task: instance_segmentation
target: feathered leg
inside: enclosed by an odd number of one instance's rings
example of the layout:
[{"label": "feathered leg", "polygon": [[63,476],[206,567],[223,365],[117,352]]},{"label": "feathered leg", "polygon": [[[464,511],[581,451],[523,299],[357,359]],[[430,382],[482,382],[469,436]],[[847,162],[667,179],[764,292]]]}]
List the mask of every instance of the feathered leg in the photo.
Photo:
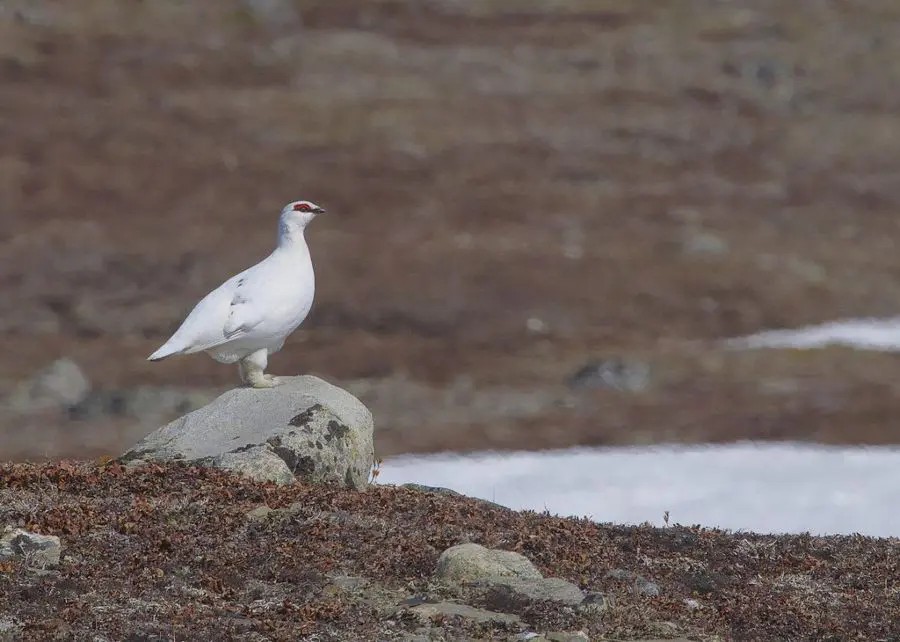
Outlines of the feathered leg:
[{"label": "feathered leg", "polygon": [[278,378],[264,373],[267,363],[268,353],[267,349],[260,349],[243,358],[239,362],[239,372],[243,382],[254,388],[271,388],[278,385]]}]

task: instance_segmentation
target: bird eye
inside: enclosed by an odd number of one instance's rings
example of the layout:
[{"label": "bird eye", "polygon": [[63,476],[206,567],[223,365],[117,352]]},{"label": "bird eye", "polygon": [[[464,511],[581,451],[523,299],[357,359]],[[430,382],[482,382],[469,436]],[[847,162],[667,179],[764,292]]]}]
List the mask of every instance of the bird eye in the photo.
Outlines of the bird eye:
[{"label": "bird eye", "polygon": [[309,204],[304,202],[305,203],[298,203],[293,206],[293,210],[301,212],[308,212],[312,210]]}]

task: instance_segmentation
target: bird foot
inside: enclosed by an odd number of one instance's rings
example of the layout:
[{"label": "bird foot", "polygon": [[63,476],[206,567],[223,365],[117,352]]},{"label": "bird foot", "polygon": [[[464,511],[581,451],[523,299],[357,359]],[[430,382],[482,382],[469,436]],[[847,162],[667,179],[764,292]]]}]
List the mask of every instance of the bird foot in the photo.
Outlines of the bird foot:
[{"label": "bird foot", "polygon": [[281,383],[278,377],[271,375],[261,373],[257,376],[253,376],[248,378],[249,387],[260,389],[264,389],[276,387]]}]

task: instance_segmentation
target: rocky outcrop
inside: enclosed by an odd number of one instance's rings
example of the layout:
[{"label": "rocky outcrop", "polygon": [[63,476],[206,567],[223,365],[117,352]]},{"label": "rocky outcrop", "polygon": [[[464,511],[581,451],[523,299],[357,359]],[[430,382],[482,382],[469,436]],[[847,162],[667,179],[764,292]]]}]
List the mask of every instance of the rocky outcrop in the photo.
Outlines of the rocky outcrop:
[{"label": "rocky outcrop", "polygon": [[138,466],[141,462],[178,460],[231,470],[254,479],[286,484],[298,479],[309,482],[339,485],[359,489],[367,486],[374,459],[372,414],[359,400],[344,390],[312,376],[282,378],[282,384],[272,389],[236,388],[225,393],[207,405],[176,420],[150,434],[122,456],[122,460]]}]

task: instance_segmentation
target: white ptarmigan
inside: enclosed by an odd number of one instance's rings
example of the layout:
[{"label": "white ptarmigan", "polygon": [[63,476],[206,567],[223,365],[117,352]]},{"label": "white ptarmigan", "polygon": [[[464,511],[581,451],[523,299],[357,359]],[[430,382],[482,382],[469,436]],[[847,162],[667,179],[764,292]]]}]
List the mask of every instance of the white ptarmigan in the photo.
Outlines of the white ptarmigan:
[{"label": "white ptarmigan", "polygon": [[241,381],[255,388],[268,388],[278,385],[278,378],[264,373],[269,355],[280,350],[286,339],[304,320],[310,311],[314,297],[315,281],[311,257],[304,235],[305,228],[324,209],[309,201],[294,201],[285,206],[280,215],[277,246],[269,256],[254,266],[232,277],[204,297],[194,308],[169,340],[147,359],[157,361],[173,355],[205,352],[221,363],[238,363]]}]

